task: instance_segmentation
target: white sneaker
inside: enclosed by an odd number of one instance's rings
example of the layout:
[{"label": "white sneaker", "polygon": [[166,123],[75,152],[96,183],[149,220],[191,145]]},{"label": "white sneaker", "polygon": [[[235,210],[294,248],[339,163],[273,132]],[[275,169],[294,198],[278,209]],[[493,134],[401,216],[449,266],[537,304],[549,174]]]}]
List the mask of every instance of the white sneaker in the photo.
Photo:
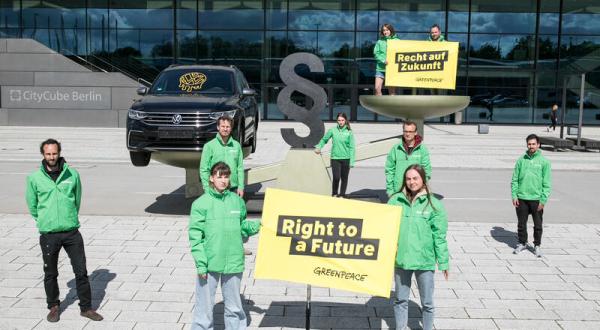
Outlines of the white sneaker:
[{"label": "white sneaker", "polygon": [[514,254],[518,254],[525,249],[526,249],[526,245],[524,244],[518,244],[514,250],[513,252]]},{"label": "white sneaker", "polygon": [[539,245],[538,245],[534,247],[534,254],[537,256],[535,257],[541,258],[542,256],[541,250]]}]

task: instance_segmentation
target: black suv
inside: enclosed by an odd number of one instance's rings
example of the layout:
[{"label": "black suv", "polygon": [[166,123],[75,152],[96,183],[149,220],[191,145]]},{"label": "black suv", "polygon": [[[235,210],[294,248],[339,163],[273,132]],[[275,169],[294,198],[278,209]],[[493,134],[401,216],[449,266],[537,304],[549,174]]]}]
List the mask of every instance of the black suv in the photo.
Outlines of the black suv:
[{"label": "black suv", "polygon": [[[138,88],[138,94],[145,96],[135,102],[128,111],[127,128],[127,147],[130,152],[131,163],[136,166],[147,166],[153,152],[162,155],[157,159],[163,163],[166,155],[175,152],[181,153],[198,152],[202,150],[203,145],[217,134],[216,122],[219,117],[225,115],[232,117],[234,121],[232,136],[244,147],[249,147],[251,152],[255,152],[259,117],[258,106],[255,96],[256,92],[250,88],[242,72],[234,66],[184,65],[174,65],[162,71],[149,89],[145,87]],[[184,167],[189,166],[172,159],[165,162],[172,165]],[[193,156],[198,160],[200,156]]]}]

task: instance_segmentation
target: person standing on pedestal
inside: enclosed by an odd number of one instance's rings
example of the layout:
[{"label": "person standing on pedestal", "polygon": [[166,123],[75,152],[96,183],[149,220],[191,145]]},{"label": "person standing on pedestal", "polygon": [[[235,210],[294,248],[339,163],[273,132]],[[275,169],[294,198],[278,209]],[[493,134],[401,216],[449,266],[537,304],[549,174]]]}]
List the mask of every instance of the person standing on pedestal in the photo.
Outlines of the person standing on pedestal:
[{"label": "person standing on pedestal", "polygon": [[402,185],[405,170],[411,165],[416,164],[420,164],[425,170],[428,181],[431,177],[431,169],[430,158],[428,150],[422,142],[422,137],[418,134],[416,122],[406,121],[403,125],[403,134],[402,141],[393,147],[388,154],[385,166],[386,184],[386,191],[388,196],[392,196],[395,193],[399,192]]},{"label": "person standing on pedestal", "polygon": [[[375,83],[375,95],[381,96],[384,83],[385,79],[385,74],[387,63],[387,44],[388,40],[398,39],[395,33],[395,31],[392,25],[387,23],[383,24],[380,30],[380,38],[376,43],[373,51],[376,62]],[[396,91],[394,87],[388,88],[389,95],[395,95]]]},{"label": "person standing on pedestal", "polygon": [[[341,112],[337,114],[337,126],[329,129],[315,148],[315,153],[320,154],[323,146],[332,138],[331,163],[333,177],[332,184],[332,196],[337,197],[345,197],[347,186],[350,167],[354,167],[355,155],[355,142],[353,133],[345,113]],[[340,183],[341,178],[341,186],[338,194],[338,187]]]}]

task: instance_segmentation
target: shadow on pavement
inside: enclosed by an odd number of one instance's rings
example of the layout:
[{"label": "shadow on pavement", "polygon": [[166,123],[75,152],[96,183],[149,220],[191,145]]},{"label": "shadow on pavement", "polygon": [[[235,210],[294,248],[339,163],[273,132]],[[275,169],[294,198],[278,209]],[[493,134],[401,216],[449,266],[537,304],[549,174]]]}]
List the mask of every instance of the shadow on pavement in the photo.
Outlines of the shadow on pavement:
[{"label": "shadow on pavement", "polygon": [[[395,322],[392,305],[388,298],[372,297],[365,304],[331,303],[320,301],[311,303],[310,329],[348,329],[352,328],[373,329],[395,328]],[[306,306],[304,301],[274,301],[265,312],[258,327],[295,328],[306,329]],[[421,329],[420,321],[421,313],[419,305],[411,300],[409,304],[409,316],[408,325],[410,329]]]},{"label": "shadow on pavement", "polygon": [[356,200],[361,200],[370,202],[387,203],[388,199],[385,189],[362,189],[357,191],[351,192],[348,196],[348,198]]},{"label": "shadow on pavement", "polygon": [[504,243],[509,246],[509,247],[514,249],[516,247],[517,243],[517,235],[515,232],[506,230],[503,227],[495,226],[490,230],[490,233],[491,237],[495,239],[496,241]]},{"label": "shadow on pavement", "polygon": [[[88,276],[92,292],[92,309],[96,310],[100,307],[105,296],[108,283],[118,276],[106,269],[97,269]],[[62,301],[60,306],[62,311],[66,310],[68,306],[72,304],[78,299],[76,287],[76,281],[74,277],[66,284],[70,289],[66,296],[64,301]]]}]

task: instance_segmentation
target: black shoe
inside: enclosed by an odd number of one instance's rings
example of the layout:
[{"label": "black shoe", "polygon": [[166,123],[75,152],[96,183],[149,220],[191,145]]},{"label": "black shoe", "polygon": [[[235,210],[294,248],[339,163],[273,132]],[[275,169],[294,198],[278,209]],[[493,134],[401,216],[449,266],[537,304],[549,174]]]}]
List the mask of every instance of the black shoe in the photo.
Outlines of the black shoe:
[{"label": "black shoe", "polygon": [[94,310],[90,309],[89,310],[83,311],[79,314],[83,317],[89,318],[90,319],[94,321],[102,321],[103,319],[103,317]]},{"label": "black shoe", "polygon": [[59,321],[60,319],[60,309],[59,305],[55,305],[50,308],[50,311],[47,316],[47,321],[50,322],[54,323]]}]

